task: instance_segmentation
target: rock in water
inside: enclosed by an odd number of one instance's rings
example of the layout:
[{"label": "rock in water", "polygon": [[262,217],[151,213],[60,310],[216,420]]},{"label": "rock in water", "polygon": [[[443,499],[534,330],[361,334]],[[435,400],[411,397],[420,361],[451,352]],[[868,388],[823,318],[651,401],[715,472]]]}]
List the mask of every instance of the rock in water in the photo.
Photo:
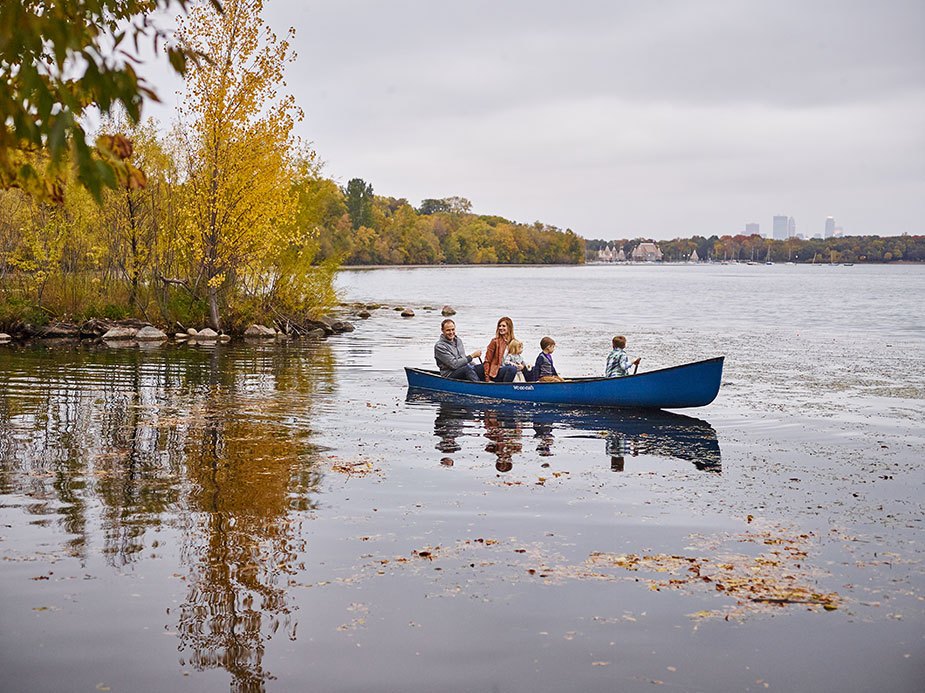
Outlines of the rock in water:
[{"label": "rock in water", "polygon": [[205,328],[199,331],[195,336],[196,340],[205,341],[217,340],[219,337],[218,333],[210,328]]},{"label": "rock in water", "polygon": [[138,341],[162,341],[168,338],[166,334],[157,328],[150,326],[146,326],[137,331],[134,338]]},{"label": "rock in water", "polygon": [[271,338],[276,336],[276,330],[259,324],[251,324],[245,331],[243,336],[248,337]]},{"label": "rock in water", "polygon": [[133,340],[138,331],[138,328],[117,326],[110,329],[102,335],[102,340],[110,341]]},{"label": "rock in water", "polygon": [[443,316],[451,316],[456,314],[456,312],[451,306],[447,305],[444,305],[441,312]]},{"label": "rock in water", "polygon": [[410,309],[405,309],[401,312],[401,316],[404,318],[410,318],[415,316],[415,314],[413,310],[409,308]]}]

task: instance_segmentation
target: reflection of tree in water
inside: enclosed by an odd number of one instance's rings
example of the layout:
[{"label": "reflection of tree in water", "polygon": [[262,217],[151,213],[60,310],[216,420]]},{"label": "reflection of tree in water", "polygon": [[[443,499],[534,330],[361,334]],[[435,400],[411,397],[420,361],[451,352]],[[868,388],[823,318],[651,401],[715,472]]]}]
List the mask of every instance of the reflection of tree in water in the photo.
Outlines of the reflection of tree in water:
[{"label": "reflection of tree in water", "polygon": [[[310,508],[317,477],[310,467],[309,415],[313,392],[333,387],[333,354],[325,344],[312,347],[277,342],[256,348],[164,348],[155,352],[83,348],[75,351],[23,350],[9,371],[0,364],[0,480],[4,491],[31,495],[29,510],[64,526],[76,555],[86,551],[91,509],[101,506],[104,552],[115,566],[141,560],[147,531],[179,515],[184,538],[181,550],[189,571],[189,593],[178,614],[181,646],[197,669],[224,667],[232,674],[234,689],[259,689],[268,677],[261,664],[264,643],[279,628],[293,636],[296,629],[284,597],[289,575],[300,550],[299,528],[290,522],[294,511]],[[17,371],[33,374],[25,385],[9,387],[21,377]]]},{"label": "reflection of tree in water", "polygon": [[[189,570],[187,599],[180,607],[178,628],[182,651],[190,651],[189,662],[198,670],[222,667],[230,673],[234,690],[262,690],[265,681],[273,677],[261,666],[265,643],[280,630],[294,640],[297,627],[286,599],[289,577],[302,566],[296,564],[304,546],[292,511],[311,508],[306,502],[319,477],[305,465],[306,446],[281,425],[285,404],[273,399],[252,401],[246,412],[212,398],[204,403],[197,439],[189,438],[185,453],[191,494],[184,506],[187,515],[182,557]],[[226,369],[215,369],[214,378],[220,379]]]},{"label": "reflection of tree in water", "polygon": [[190,651],[189,662],[198,670],[220,667],[231,673],[235,690],[259,690],[269,675],[261,666],[265,643],[279,630],[294,640],[296,627],[286,597],[289,578],[299,566],[298,560],[305,547],[299,537],[299,528],[292,516],[292,496],[305,497],[317,483],[314,478],[294,478],[300,464],[300,450],[277,430],[231,415],[208,417],[209,423],[203,427],[201,444],[191,443],[187,450],[188,472],[193,491],[186,503],[186,532],[180,556],[189,569],[187,598],[180,607],[178,628],[182,651]]}]

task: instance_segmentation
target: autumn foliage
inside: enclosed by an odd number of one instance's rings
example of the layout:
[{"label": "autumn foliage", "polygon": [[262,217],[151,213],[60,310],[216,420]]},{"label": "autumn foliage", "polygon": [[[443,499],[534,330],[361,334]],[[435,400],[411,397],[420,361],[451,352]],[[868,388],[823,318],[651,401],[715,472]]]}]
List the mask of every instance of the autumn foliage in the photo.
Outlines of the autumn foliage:
[{"label": "autumn foliage", "polygon": [[[185,0],[160,0],[147,5],[135,0],[116,9],[141,23],[125,29],[119,40],[149,36],[142,12],[155,6],[188,8],[176,31],[179,47],[168,51],[175,68],[185,70],[186,90],[176,126],[170,131],[154,120],[138,122],[141,100],[154,94],[127,64],[109,64],[105,79],[136,81],[104,94],[102,82],[57,84],[49,73],[45,84],[53,101],[55,90],[85,89],[81,109],[94,100],[110,111],[89,152],[82,129],[63,131],[61,142],[39,128],[28,142],[7,128],[1,139],[0,183],[0,328],[59,319],[135,317],[176,328],[209,324],[215,329],[238,330],[251,322],[296,321],[323,313],[336,302],[333,278],[338,264],[523,263],[581,263],[585,241],[572,232],[538,222],[526,224],[472,212],[472,203],[460,196],[424,200],[417,209],[404,198],[376,196],[370,183],[356,177],[343,185],[324,176],[317,155],[293,135],[303,113],[285,88],[285,73],[297,56],[291,49],[292,30],[279,39],[262,21],[263,0],[190,3]],[[3,3],[3,17],[25,12],[36,27],[53,28],[84,5],[66,0],[44,16],[34,1],[12,9]],[[78,39],[90,45],[101,40],[75,29]],[[27,180],[8,167],[26,163]],[[56,74],[74,59],[63,56]],[[111,33],[120,31],[118,22],[106,25]],[[114,3],[104,0],[101,12]]]}]

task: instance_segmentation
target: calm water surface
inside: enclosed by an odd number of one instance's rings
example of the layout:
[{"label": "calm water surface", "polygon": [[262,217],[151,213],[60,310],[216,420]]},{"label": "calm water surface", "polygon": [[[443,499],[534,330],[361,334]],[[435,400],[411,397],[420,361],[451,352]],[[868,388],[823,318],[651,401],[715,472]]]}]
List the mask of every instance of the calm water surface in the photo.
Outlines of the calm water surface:
[{"label": "calm water surface", "polygon": [[[530,690],[796,690],[919,690],[925,678],[925,585],[922,537],[925,426],[925,267],[710,266],[398,269],[342,272],[338,280],[346,303],[383,304],[353,332],[324,342],[109,348],[105,346],[0,346],[0,657],[4,690],[325,690]],[[655,414],[537,409],[504,405],[471,406],[407,392],[402,365],[430,367],[444,303],[456,308],[457,330],[470,350],[486,347],[499,316],[510,315],[531,360],[543,335],[557,339],[556,366],[565,377],[600,373],[614,333],[625,333],[644,370],[725,354],[727,367],[718,399],[703,409]],[[402,320],[398,307],[413,307],[417,317]]]}]

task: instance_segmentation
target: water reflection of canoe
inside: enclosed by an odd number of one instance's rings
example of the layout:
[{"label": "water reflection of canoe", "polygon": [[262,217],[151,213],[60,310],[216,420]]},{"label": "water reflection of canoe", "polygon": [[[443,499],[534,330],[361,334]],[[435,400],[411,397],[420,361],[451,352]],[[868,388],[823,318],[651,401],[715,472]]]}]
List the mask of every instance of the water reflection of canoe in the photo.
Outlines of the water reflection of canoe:
[{"label": "water reflection of canoe", "polygon": [[411,389],[406,399],[410,403],[437,405],[434,432],[439,439],[436,448],[442,452],[451,454],[461,449],[458,438],[482,434],[491,441],[486,450],[496,453],[500,472],[509,469],[512,453],[521,453],[523,429],[532,428],[537,451],[542,456],[555,455],[555,438],[601,438],[613,471],[623,471],[624,458],[646,455],[679,459],[692,462],[698,470],[721,472],[721,452],[715,429],[707,422],[696,418],[664,411],[643,411],[582,408],[578,409],[500,401],[474,407],[467,398],[456,395]]},{"label": "water reflection of canoe", "polygon": [[716,396],[720,386],[724,356],[711,359],[619,378],[576,378],[560,383],[510,383],[474,382],[443,378],[435,371],[405,368],[409,387],[427,390],[488,399],[575,406],[661,408],[682,408],[708,405]]}]

